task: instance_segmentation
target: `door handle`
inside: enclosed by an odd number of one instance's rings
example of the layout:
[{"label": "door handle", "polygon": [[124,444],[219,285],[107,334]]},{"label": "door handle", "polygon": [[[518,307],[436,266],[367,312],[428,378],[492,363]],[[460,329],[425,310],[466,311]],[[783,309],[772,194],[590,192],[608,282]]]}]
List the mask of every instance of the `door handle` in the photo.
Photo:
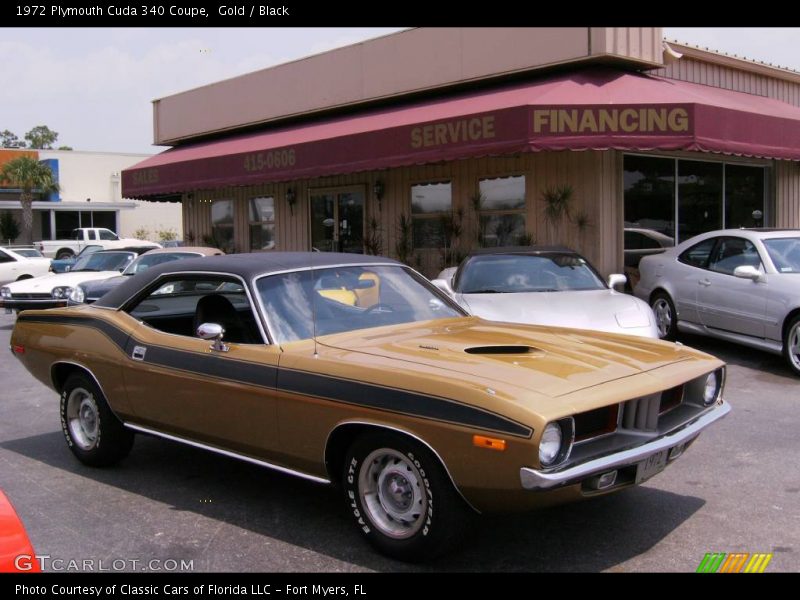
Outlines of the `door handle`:
[{"label": "door handle", "polygon": [[698,284],[702,286],[707,287],[711,285],[711,281],[708,279],[703,279],[705,280],[700,280],[699,279]]}]

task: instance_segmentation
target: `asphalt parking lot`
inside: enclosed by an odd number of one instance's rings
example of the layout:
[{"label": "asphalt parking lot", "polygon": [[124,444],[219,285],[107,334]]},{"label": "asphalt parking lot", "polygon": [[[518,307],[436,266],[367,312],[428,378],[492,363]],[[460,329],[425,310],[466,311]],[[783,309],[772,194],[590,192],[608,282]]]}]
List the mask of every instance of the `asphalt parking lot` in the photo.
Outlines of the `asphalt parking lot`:
[{"label": "asphalt parking lot", "polygon": [[116,468],[92,469],[79,464],[66,447],[59,426],[57,395],[33,379],[7,349],[15,316],[0,314],[0,484],[23,519],[36,552],[63,560],[126,561],[126,569],[139,570],[146,561],[190,561],[194,571],[308,571],[339,572],[382,571],[694,571],[707,552],[775,553],[767,571],[800,571],[800,418],[800,379],[792,376],[780,357],[698,337],[683,336],[682,342],[719,356],[729,364],[726,397],[734,408],[729,416],[701,436],[687,454],[666,471],[640,487],[611,496],[528,514],[479,518],[470,540],[460,551],[430,565],[408,565],[383,558],[363,543],[350,521],[337,490],[163,440],[138,436],[132,454]]}]

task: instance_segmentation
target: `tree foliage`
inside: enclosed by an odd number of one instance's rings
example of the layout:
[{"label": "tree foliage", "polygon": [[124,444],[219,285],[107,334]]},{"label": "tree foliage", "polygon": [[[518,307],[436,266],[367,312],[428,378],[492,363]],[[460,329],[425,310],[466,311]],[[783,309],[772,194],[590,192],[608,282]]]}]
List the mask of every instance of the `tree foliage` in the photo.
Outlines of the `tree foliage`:
[{"label": "tree foliage", "polygon": [[45,125],[38,125],[25,134],[25,138],[28,142],[29,147],[32,149],[52,149],[55,142],[57,141],[59,134]]},{"label": "tree foliage", "polygon": [[5,163],[0,171],[0,183],[6,183],[21,190],[20,201],[22,208],[22,224],[23,244],[33,244],[32,234],[33,212],[32,203],[36,195],[59,190],[58,184],[54,179],[52,170],[48,166],[29,156],[21,156]]},{"label": "tree foliage", "polygon": [[11,131],[6,129],[0,132],[0,147],[5,148],[24,148],[26,144],[23,140],[21,140]]}]

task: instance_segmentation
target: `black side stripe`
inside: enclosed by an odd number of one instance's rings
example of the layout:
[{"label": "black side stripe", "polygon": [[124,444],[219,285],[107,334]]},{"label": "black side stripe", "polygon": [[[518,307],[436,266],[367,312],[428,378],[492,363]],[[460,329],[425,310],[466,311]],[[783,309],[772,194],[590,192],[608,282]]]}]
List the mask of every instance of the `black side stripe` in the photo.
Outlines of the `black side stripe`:
[{"label": "black side stripe", "polygon": [[144,362],[159,366],[237,382],[359,406],[488,430],[529,438],[533,432],[529,427],[494,413],[450,399],[336,377],[232,359],[227,357],[174,349],[137,341],[116,326],[101,319],[89,317],[47,315],[29,316],[22,312],[17,319],[22,321],[67,324],[92,327],[105,333],[129,358],[135,345],[147,346]]}]

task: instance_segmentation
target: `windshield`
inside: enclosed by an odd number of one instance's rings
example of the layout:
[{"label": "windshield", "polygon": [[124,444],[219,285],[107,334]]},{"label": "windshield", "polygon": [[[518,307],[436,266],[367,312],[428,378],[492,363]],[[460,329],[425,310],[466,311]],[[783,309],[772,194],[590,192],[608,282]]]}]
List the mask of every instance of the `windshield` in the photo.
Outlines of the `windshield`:
[{"label": "windshield", "polygon": [[82,271],[120,271],[126,267],[136,256],[133,252],[98,252],[79,258],[71,272]]},{"label": "windshield", "polygon": [[457,291],[464,294],[495,293],[544,292],[605,289],[605,284],[586,260],[576,254],[552,252],[533,255],[490,255],[471,258],[462,269],[457,282]]},{"label": "windshield", "polygon": [[331,334],[389,325],[463,316],[461,312],[443,299],[434,287],[411,271],[401,266],[346,266],[264,276],[258,280],[256,286],[273,333],[279,343],[301,340]]},{"label": "windshield", "polygon": [[201,254],[182,252],[173,252],[169,253],[147,254],[141,256],[128,266],[123,273],[123,275],[130,276],[140,273],[154,266],[173,261],[188,258],[198,258]]},{"label": "windshield", "polygon": [[97,245],[90,245],[83,248],[77,256],[78,259],[85,256],[92,254],[101,250],[103,250],[103,246]]},{"label": "windshield", "polygon": [[15,253],[21,256],[32,258],[37,257],[35,258],[44,257],[38,250],[32,249],[14,249]]},{"label": "windshield", "polygon": [[775,238],[762,240],[776,269],[780,273],[800,273],[800,237],[789,237],[785,238]]}]

